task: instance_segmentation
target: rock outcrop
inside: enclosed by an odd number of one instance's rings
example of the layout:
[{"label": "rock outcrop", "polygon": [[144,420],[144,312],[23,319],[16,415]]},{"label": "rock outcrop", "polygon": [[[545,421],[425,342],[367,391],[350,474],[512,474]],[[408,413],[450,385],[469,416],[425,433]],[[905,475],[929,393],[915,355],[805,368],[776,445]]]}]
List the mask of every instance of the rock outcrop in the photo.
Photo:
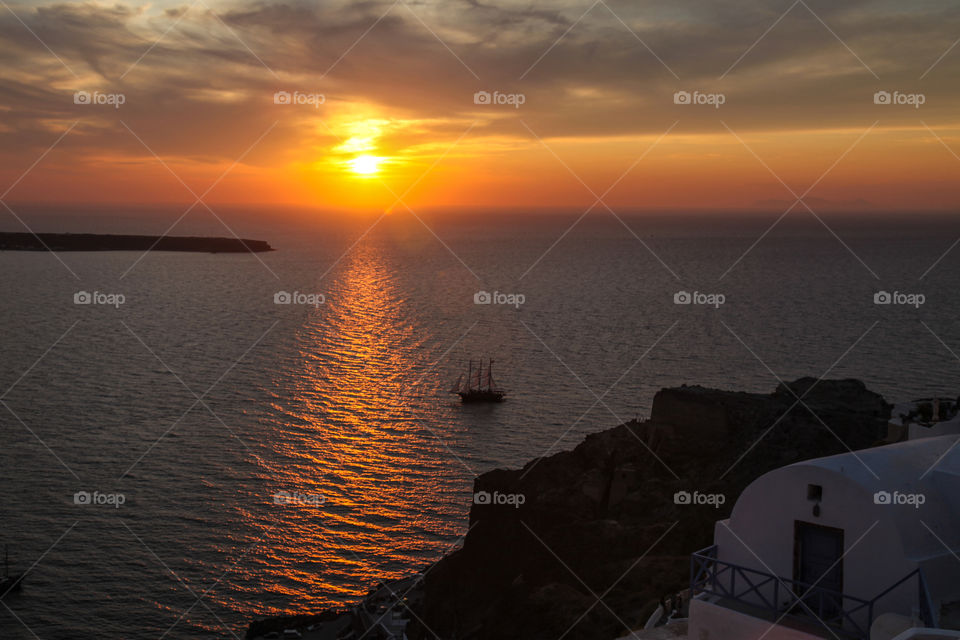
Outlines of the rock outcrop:
[{"label": "rock outcrop", "polygon": [[[426,575],[425,596],[408,631],[411,638],[555,640],[559,639],[614,639],[642,626],[651,600],[687,587],[690,553],[711,544],[715,521],[726,517],[744,486],[765,472],[796,461],[873,446],[884,433],[891,407],[857,380],[820,380],[801,378],[767,395],[716,390],[695,386],[665,389],[656,394],[650,420],[632,422],[589,436],[573,450],[531,461],[521,470],[494,470],[475,479],[475,492],[481,496],[470,510],[470,528],[461,549],[438,562]],[[695,492],[725,496],[723,504],[677,504],[675,493]]]}]

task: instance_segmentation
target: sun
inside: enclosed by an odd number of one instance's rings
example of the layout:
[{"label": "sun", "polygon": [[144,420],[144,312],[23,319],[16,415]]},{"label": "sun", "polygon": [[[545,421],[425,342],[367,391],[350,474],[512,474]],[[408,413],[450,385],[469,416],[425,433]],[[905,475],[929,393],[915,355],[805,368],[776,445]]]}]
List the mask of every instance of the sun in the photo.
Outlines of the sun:
[{"label": "sun", "polygon": [[350,161],[350,166],[353,172],[360,175],[370,175],[375,174],[379,171],[382,158],[370,155],[360,155]]}]

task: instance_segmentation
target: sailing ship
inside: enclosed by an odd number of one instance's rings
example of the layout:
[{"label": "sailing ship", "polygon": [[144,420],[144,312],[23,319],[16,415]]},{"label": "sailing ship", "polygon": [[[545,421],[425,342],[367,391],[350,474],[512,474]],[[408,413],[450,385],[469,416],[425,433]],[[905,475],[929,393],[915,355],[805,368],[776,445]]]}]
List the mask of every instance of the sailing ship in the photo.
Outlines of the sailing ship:
[{"label": "sailing ship", "polygon": [[450,392],[459,395],[463,403],[488,402],[503,402],[505,391],[497,387],[492,376],[492,369],[493,361],[489,359],[485,377],[483,370],[483,360],[481,358],[474,376],[473,359],[469,363],[466,379],[462,373]]},{"label": "sailing ship", "polygon": [[9,571],[9,558],[7,548],[5,544],[4,549],[4,574],[0,579],[0,599],[11,591],[19,591],[25,574],[22,573],[11,575]]}]

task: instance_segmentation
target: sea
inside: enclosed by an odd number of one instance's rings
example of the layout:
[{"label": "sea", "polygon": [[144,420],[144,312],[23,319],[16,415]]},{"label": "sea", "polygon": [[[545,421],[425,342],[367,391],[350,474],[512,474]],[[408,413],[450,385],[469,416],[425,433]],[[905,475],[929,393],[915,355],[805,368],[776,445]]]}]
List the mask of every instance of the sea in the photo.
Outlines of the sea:
[{"label": "sea", "polygon": [[[648,414],[658,389],[685,384],[767,393],[798,376],[856,377],[891,401],[960,393],[960,247],[960,218],[931,214],[690,213],[686,212],[472,211],[354,215],[307,211],[199,208],[110,212],[51,207],[17,213],[35,231],[237,236],[268,241],[277,251],[261,254],[0,252],[0,540],[9,550],[11,571],[29,571],[22,590],[0,599],[0,639],[168,639],[241,637],[252,618],[337,608],[356,601],[378,581],[422,570],[463,543],[475,476],[575,447],[587,435]],[[459,376],[482,359],[507,394],[505,403],[464,405],[450,391]],[[0,229],[21,232],[22,224],[8,214]]]}]

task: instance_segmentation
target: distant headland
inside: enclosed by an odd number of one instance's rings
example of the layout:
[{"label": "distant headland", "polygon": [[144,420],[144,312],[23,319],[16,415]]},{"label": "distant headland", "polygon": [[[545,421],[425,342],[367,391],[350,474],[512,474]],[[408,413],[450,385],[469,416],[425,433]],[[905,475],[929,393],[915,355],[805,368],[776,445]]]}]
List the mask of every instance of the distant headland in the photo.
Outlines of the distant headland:
[{"label": "distant headland", "polygon": [[51,233],[0,232],[0,251],[161,251],[227,253],[266,252],[275,250],[266,241],[235,238],[211,237],[171,237],[163,236]]}]

